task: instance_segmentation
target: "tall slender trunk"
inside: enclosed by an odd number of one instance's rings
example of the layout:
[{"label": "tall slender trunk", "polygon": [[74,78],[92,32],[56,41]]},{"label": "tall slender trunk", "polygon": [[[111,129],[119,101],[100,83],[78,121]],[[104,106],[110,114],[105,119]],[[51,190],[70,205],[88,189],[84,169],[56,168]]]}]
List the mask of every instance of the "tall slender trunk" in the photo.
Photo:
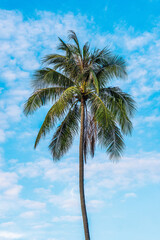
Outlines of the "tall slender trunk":
[{"label": "tall slender trunk", "polygon": [[82,97],[81,102],[81,125],[80,136],[79,153],[79,186],[80,196],[81,208],[83,220],[84,231],[85,235],[85,240],[90,240],[89,230],[88,223],[86,207],[85,201],[84,186],[84,166],[83,151],[84,133],[84,100]]}]

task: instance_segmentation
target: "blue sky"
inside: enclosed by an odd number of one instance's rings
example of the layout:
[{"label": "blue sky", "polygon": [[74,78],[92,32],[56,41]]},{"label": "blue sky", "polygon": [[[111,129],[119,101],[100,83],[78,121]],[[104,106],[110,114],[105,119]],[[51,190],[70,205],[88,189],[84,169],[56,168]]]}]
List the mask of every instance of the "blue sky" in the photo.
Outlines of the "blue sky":
[{"label": "blue sky", "polygon": [[67,31],[71,29],[75,30],[82,44],[87,41],[91,41],[91,46],[102,48],[108,44],[114,52],[123,56],[128,64],[128,79],[124,81],[114,80],[112,84],[119,87],[133,95],[137,103],[138,111],[133,121],[134,129],[132,136],[125,138],[126,148],[123,158],[117,163],[111,163],[103,150],[98,148],[94,159],[89,158],[85,170],[85,184],[91,239],[112,240],[159,240],[160,210],[160,143],[159,139],[160,125],[160,70],[159,66],[160,60],[160,16],[159,12],[160,4],[159,0],[121,1],[82,1],[78,2],[72,1],[37,1],[0,0],[0,67],[1,71],[0,80],[0,240],[16,239],[25,240],[29,239],[36,240],[79,240],[84,239],[80,208],[78,186],[78,136],[75,140],[73,147],[60,162],[54,163],[48,150],[48,146],[51,135],[42,140],[36,152],[33,148],[35,137],[49,106],[37,111],[32,117],[26,118],[23,114],[23,105],[27,97],[31,94],[30,81],[33,71],[41,66],[40,59],[46,54],[56,51],[57,39],[58,35],[66,40]]}]

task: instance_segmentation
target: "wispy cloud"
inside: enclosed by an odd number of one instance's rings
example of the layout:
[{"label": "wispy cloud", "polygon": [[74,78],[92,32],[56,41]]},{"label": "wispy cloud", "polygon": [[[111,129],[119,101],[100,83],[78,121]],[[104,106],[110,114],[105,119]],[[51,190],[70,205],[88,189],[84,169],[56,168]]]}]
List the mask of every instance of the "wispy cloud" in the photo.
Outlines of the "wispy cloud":
[{"label": "wispy cloud", "polygon": [[134,198],[138,196],[134,193],[132,191],[131,193],[127,193],[123,196],[126,198]]},{"label": "wispy cloud", "polygon": [[7,238],[7,240],[14,239],[22,239],[23,235],[18,233],[10,232],[6,231],[8,232],[4,231],[0,231],[0,236],[2,240],[6,240]]},{"label": "wispy cloud", "polygon": [[68,215],[66,216],[54,217],[53,220],[53,222],[73,222],[78,221],[83,217],[79,216],[76,216]]}]

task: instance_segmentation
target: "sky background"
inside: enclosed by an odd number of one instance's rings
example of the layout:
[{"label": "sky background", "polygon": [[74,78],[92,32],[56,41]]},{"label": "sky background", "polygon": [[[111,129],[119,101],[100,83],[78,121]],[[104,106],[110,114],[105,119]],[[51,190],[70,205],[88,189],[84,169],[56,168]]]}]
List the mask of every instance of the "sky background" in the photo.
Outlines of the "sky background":
[{"label": "sky background", "polygon": [[131,94],[136,101],[138,110],[133,121],[134,129],[132,136],[125,138],[126,148],[122,159],[116,163],[110,162],[104,150],[98,149],[94,159],[89,158],[85,170],[85,188],[90,230],[92,240],[145,240],[160,239],[160,153],[160,141],[159,137],[160,127],[160,22],[160,0],[110,1],[74,1],[34,0],[30,1],[10,0],[0,0],[0,7],[0,154],[0,240],[18,239],[23,240],[83,240],[84,236],[80,208],[78,185],[78,136],[71,150],[64,156],[60,162],[53,163],[48,147],[52,133],[39,143],[37,150],[33,150],[34,141],[49,106],[44,107],[27,119],[23,114],[23,107],[24,103],[31,93],[30,80],[34,70],[41,67],[41,58],[49,53],[56,52],[57,40],[58,35],[65,40],[69,29],[76,31],[82,45],[87,41],[91,41],[91,46],[102,48],[107,45],[116,53],[122,56],[126,59],[128,67],[128,80],[114,80],[112,84]]}]

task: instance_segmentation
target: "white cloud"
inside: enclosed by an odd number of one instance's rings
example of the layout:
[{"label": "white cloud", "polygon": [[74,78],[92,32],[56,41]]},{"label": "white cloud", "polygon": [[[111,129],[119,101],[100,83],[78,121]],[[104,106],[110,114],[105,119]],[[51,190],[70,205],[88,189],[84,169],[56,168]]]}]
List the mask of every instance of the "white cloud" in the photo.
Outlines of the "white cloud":
[{"label": "white cloud", "polygon": [[24,177],[36,177],[41,176],[46,179],[51,181],[52,182],[59,180],[65,182],[74,177],[74,168],[78,168],[77,164],[74,164],[68,165],[67,162],[52,163],[51,159],[41,158],[40,160],[33,162],[28,162],[25,164],[19,164],[17,169],[19,174],[23,176]]},{"label": "white cloud", "polygon": [[125,44],[128,50],[133,51],[133,50],[137,50],[137,48],[141,48],[148,44],[152,39],[153,41],[154,35],[152,33],[146,32],[141,35],[136,37],[132,36],[132,37],[126,35],[124,38],[125,42]]},{"label": "white cloud", "polygon": [[132,193],[127,193],[123,196],[126,198],[134,198],[138,196],[136,194],[131,192]]},{"label": "white cloud", "polygon": [[6,114],[4,112],[0,112],[0,122],[1,128],[2,126],[4,130],[5,129],[9,128],[9,124]]},{"label": "white cloud", "polygon": [[15,122],[20,121],[21,115],[21,110],[19,106],[15,105],[11,105],[7,107],[6,110],[6,111],[8,118]]},{"label": "white cloud", "polygon": [[14,81],[16,79],[16,75],[15,72],[8,70],[7,72],[7,70],[1,75],[8,81]]},{"label": "white cloud", "polygon": [[28,212],[23,212],[20,216],[20,217],[25,218],[33,218],[35,216],[35,212],[33,211],[26,211]]},{"label": "white cloud", "polygon": [[4,189],[11,188],[11,187],[16,185],[18,181],[18,175],[16,173],[12,172],[6,172],[0,171],[0,189]]},{"label": "white cloud", "polygon": [[[103,154],[99,154],[99,156],[95,158],[94,163],[93,160],[89,161],[86,167],[86,180],[87,178],[86,192],[90,197],[94,197],[97,191],[97,195],[101,196],[102,200],[107,197],[102,194],[105,188],[111,196],[112,194],[109,190],[120,191],[126,189],[131,189],[135,187],[139,188],[150,183],[160,183],[160,177],[159,173],[160,169],[160,153],[142,153],[134,156],[124,158],[119,162],[115,164],[107,161],[105,162],[101,159],[104,159],[107,157]],[[91,187],[96,181],[96,188],[93,192]]]},{"label": "white cloud", "polygon": [[31,209],[38,209],[36,210],[41,209],[45,209],[46,205],[46,203],[37,201],[29,200],[25,199],[27,200],[22,200],[21,203],[24,207]]},{"label": "white cloud", "polygon": [[90,200],[87,205],[89,209],[98,209],[104,206],[104,201],[100,200]]},{"label": "white cloud", "polygon": [[79,200],[79,193],[73,189],[70,190],[67,188],[63,191],[59,193],[61,194],[57,195],[51,194],[48,196],[49,202],[53,204],[54,206],[58,206],[58,207],[63,209],[69,212],[79,212],[80,201]]},{"label": "white cloud", "polygon": [[133,124],[134,122],[134,126],[141,126],[143,125],[144,127],[144,124],[148,125],[149,127],[153,126],[154,128],[154,124],[160,122],[160,118],[159,116],[154,114],[154,115],[147,116],[143,116],[137,117],[138,118],[134,119]]},{"label": "white cloud", "polygon": [[18,197],[18,196],[22,189],[22,186],[16,185],[14,186],[13,186],[5,191],[4,193],[5,197],[9,198],[13,198]]},{"label": "white cloud", "polygon": [[0,231],[0,236],[2,240],[5,239],[5,240],[16,239],[22,239],[23,235],[18,233],[11,232],[5,231]]},{"label": "white cloud", "polygon": [[0,224],[0,226],[5,228],[6,227],[13,226],[14,224],[14,222],[4,222]]},{"label": "white cloud", "polygon": [[75,222],[81,220],[82,217],[80,216],[76,216],[68,215],[66,216],[54,217],[53,220],[53,222]]},{"label": "white cloud", "polygon": [[156,122],[160,122],[160,116],[152,115],[150,116],[148,116],[144,117],[144,121],[150,123]]},{"label": "white cloud", "polygon": [[4,142],[6,138],[6,137],[5,133],[3,129],[0,129],[0,142]]},{"label": "white cloud", "polygon": [[35,229],[40,229],[47,228],[52,226],[52,224],[44,222],[43,224],[35,225],[32,227]]},{"label": "white cloud", "polygon": [[17,88],[15,89],[11,89],[6,91],[6,94],[7,98],[8,98],[6,102],[9,104],[18,103],[19,105],[19,103],[24,101],[29,95],[29,90],[25,89]]}]

